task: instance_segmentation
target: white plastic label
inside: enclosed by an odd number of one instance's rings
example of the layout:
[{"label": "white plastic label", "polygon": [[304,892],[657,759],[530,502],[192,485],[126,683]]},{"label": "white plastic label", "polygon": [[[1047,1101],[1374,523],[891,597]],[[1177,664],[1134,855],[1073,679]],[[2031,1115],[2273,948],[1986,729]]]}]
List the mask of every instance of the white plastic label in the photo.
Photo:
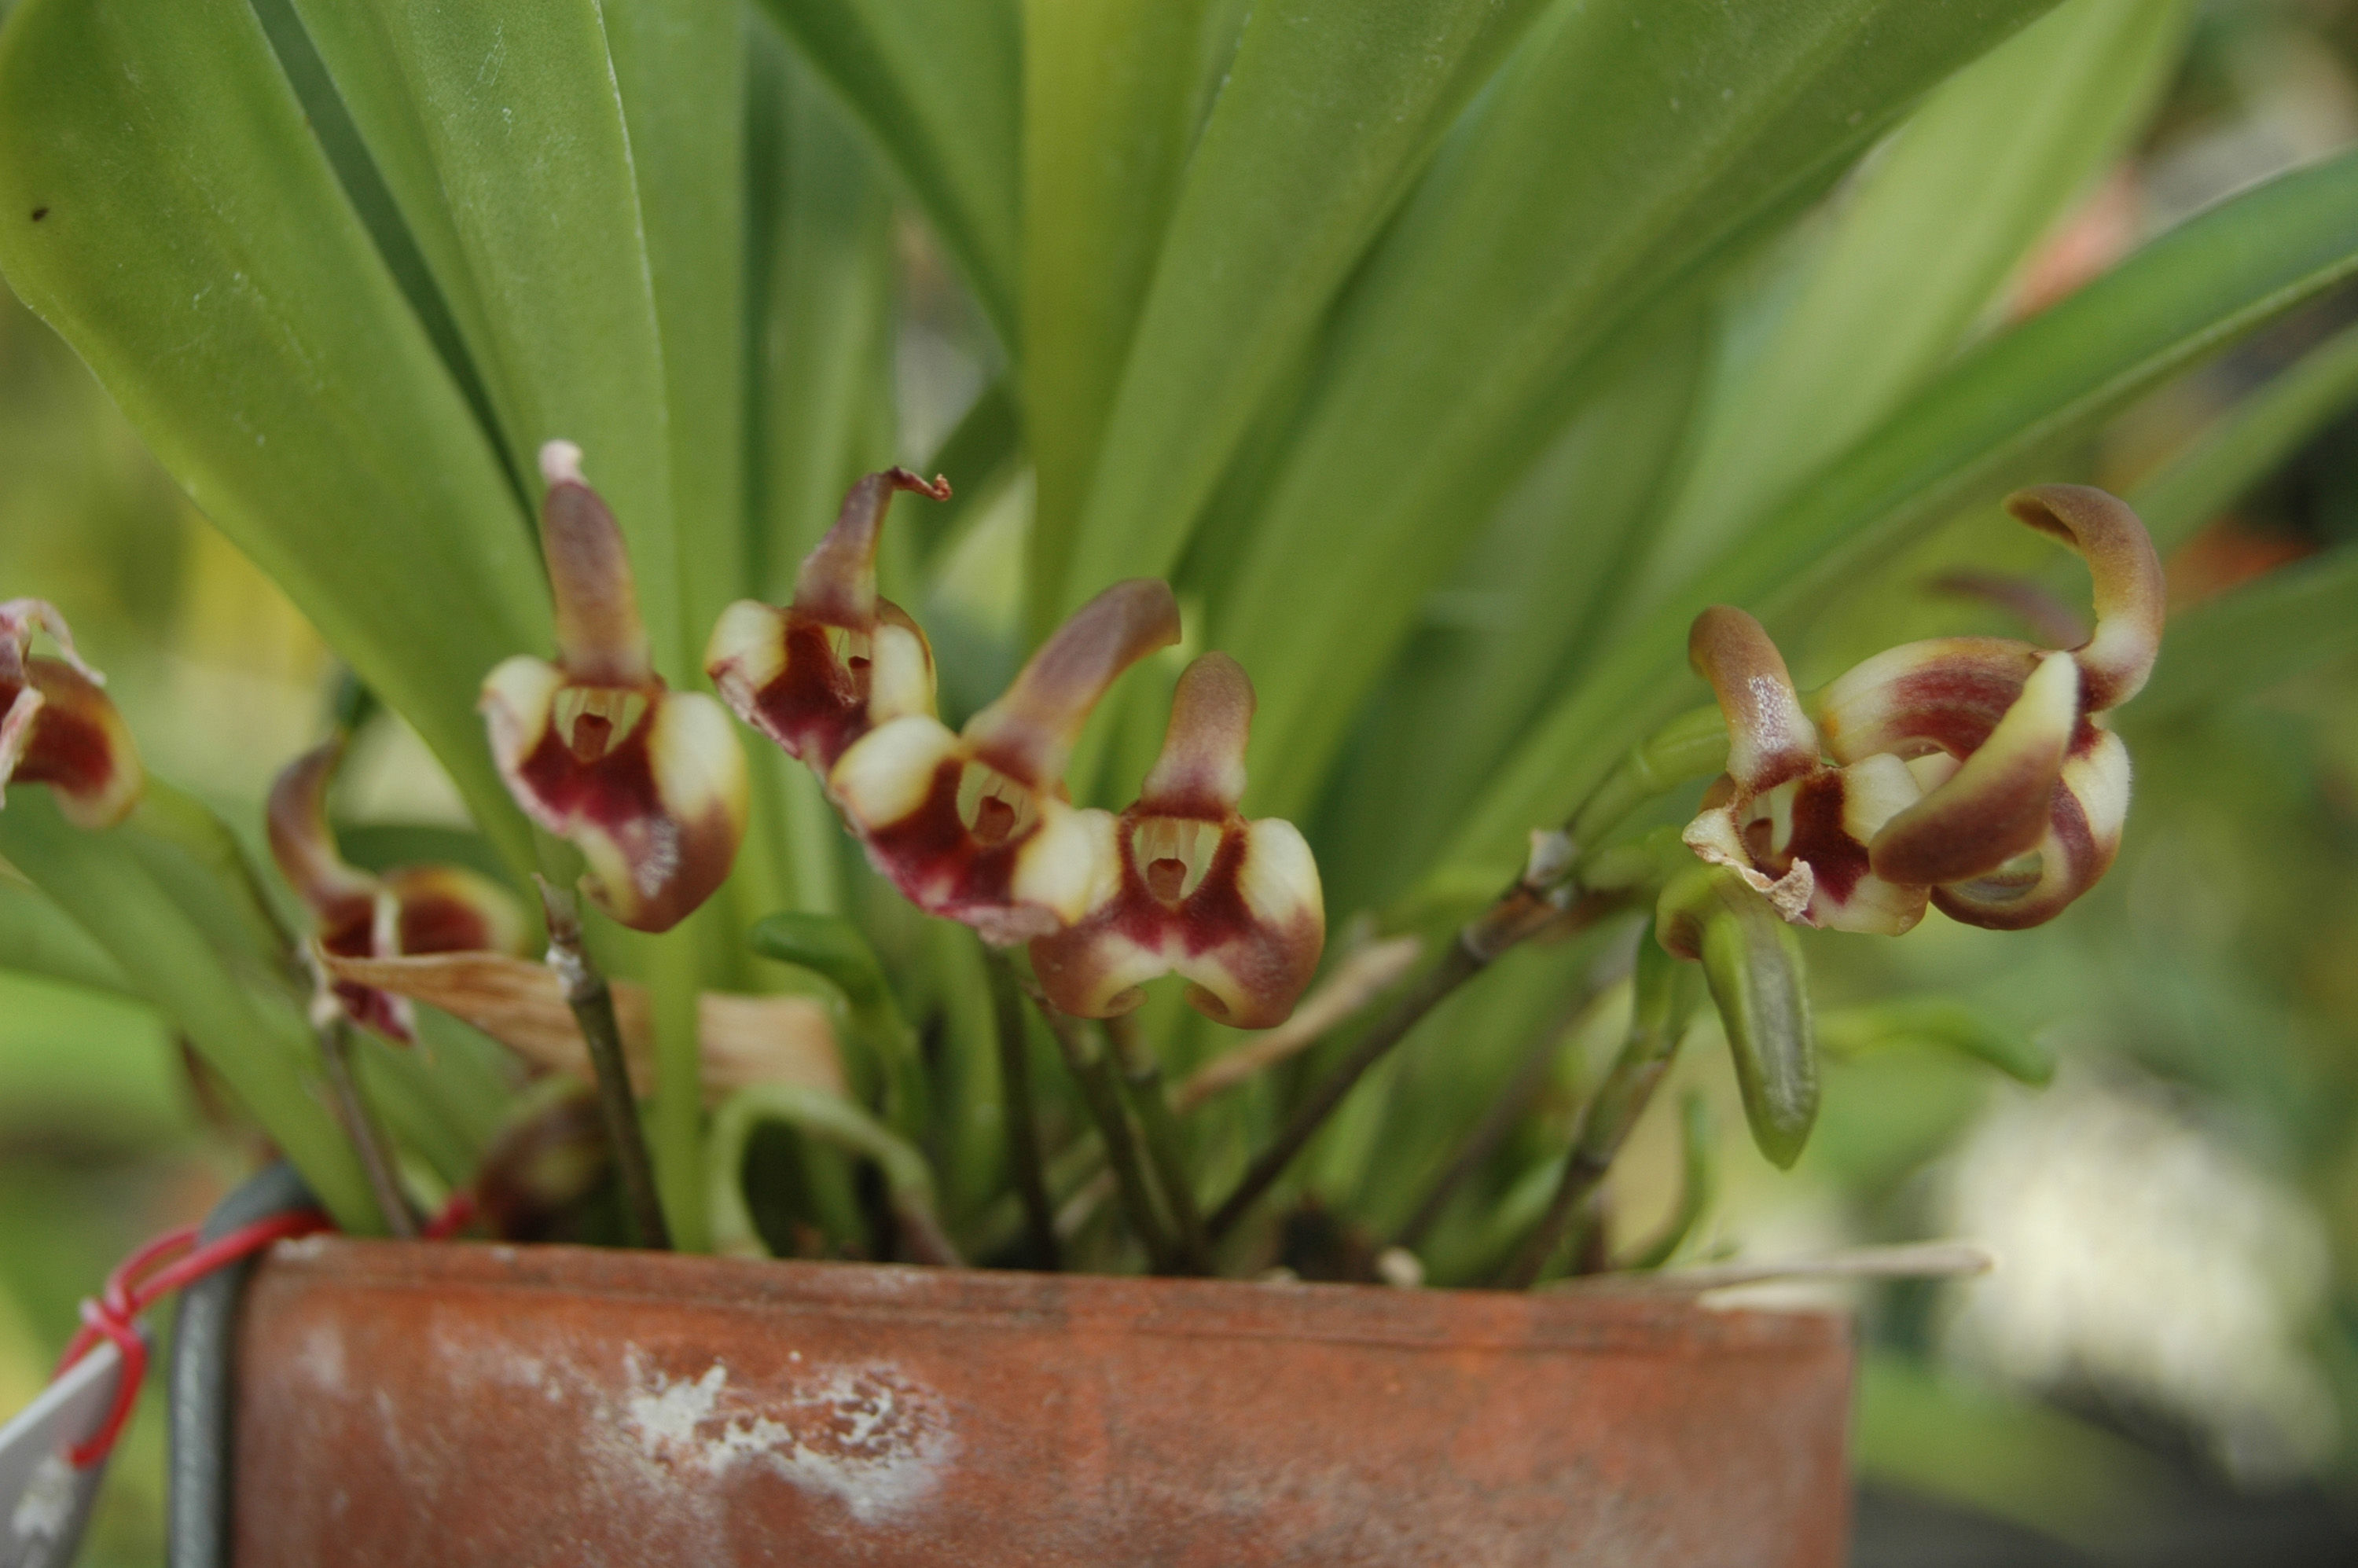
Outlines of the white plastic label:
[{"label": "white plastic label", "polygon": [[68,1450],[93,1436],[103,1424],[122,1378],[121,1356],[113,1343],[103,1341],[0,1430],[0,1568],[66,1568],[74,1558],[105,1467],[104,1461],[78,1471],[67,1457]]}]

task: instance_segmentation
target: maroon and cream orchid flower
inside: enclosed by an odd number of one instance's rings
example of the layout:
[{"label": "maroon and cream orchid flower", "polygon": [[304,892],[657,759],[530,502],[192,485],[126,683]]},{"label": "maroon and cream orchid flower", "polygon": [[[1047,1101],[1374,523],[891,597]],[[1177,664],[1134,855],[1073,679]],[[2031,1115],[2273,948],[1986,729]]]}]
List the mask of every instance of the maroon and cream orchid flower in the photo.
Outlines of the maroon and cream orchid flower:
[{"label": "maroon and cream orchid flower", "polygon": [[[66,622],[52,605],[34,598],[0,601],[0,790],[12,782],[50,785],[61,814],[77,827],[94,829],[114,826],[135,807],[145,784],[144,771],[133,737],[103,689],[103,677],[79,658]],[[36,630],[47,632],[58,647],[59,657],[36,656],[28,652]]]},{"label": "maroon and cream orchid flower", "polygon": [[[341,736],[297,758],[280,773],[270,792],[266,820],[271,854],[282,875],[314,918],[314,939],[324,953],[341,958],[381,958],[451,952],[521,952],[529,933],[524,920],[506,892],[471,870],[441,865],[396,868],[379,876],[347,864],[339,850],[325,811],[328,788],[344,749]],[[329,988],[344,1012],[355,1022],[401,1044],[414,1041],[414,1017],[407,999],[349,981],[334,980]]]},{"label": "maroon and cream orchid flower", "polygon": [[1071,750],[1089,712],[1117,677],[1142,656],[1180,640],[1178,607],[1166,583],[1141,579],[1116,583],[1080,609],[1034,654],[1005,693],[955,733],[929,712],[907,712],[878,724],[844,752],[827,776],[828,787],[875,867],[921,909],[972,925],[988,941],[1007,946],[1052,934],[1076,922],[1106,897],[1117,869],[1108,853],[1114,820],[1109,813],[1072,807],[1062,782]]},{"label": "maroon and cream orchid flower", "polygon": [[1104,850],[1119,870],[1107,893],[1071,928],[1033,941],[1030,951],[1042,988],[1060,1010],[1084,1017],[1109,1017],[1131,1011],[1144,1001],[1143,982],[1174,970],[1189,980],[1190,1004],[1221,1023],[1259,1030],[1284,1022],[1315,970],[1325,934],[1323,900],[1316,864],[1303,837],[1291,823],[1274,818],[1248,822],[1238,810],[1246,782],[1244,755],[1256,697],[1248,676],[1237,661],[1216,652],[1195,659],[1179,679],[1163,747],[1136,801],[1111,823],[1113,843]]},{"label": "maroon and cream orchid flower", "polygon": [[579,847],[590,865],[581,885],[592,901],[625,926],[653,933],[669,929],[702,903],[727,876],[747,822],[749,784],[745,762],[722,705],[703,694],[670,691],[653,666],[621,530],[605,503],[581,477],[579,449],[553,440],[540,452],[546,493],[541,531],[556,611],[557,663],[521,654],[500,665],[485,680],[481,701],[495,761],[512,795],[534,822]]},{"label": "maroon and cream orchid flower", "polygon": [[1772,642],[1751,616],[1722,605],[1704,611],[1690,636],[1691,658],[1713,686],[1730,729],[1729,765],[1683,837],[1702,858],[1736,868],[1790,920],[1839,929],[1898,934],[1913,927],[1929,901],[1960,922],[1997,929],[2021,929],[2049,921],[2100,879],[2116,852],[2128,802],[2130,770],[2125,747],[2100,717],[2141,689],[2159,648],[2165,593],[2163,573],[2143,523],[2117,498],[2086,486],[2046,485],[2017,492],[2006,504],[2017,518],[2070,546],[2088,562],[2094,590],[2096,632],[2077,648],[2059,652],[2001,637],[1952,637],[1909,643],[1866,661],[1828,686],[1806,710]]},{"label": "maroon and cream orchid flower", "polygon": [[876,591],[876,556],[885,514],[895,492],[904,490],[945,501],[952,494],[945,479],[931,481],[898,467],[860,480],[847,495],[837,522],[800,568],[792,605],[784,610],[750,600],[730,605],[715,626],[707,649],[707,672],[732,712],[825,777],[848,748],[877,725],[908,714],[933,714],[935,678],[930,647],[914,618]]}]

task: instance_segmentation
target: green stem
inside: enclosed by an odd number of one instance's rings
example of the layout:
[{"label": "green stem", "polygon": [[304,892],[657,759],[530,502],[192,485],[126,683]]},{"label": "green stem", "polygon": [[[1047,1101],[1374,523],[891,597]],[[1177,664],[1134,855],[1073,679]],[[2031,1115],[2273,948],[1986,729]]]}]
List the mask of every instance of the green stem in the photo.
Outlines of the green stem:
[{"label": "green stem", "polygon": [[1123,1209],[1147,1252],[1151,1269],[1159,1274],[1177,1271],[1173,1240],[1163,1224],[1102,1037],[1078,1019],[1055,1008],[1033,982],[1026,978],[1022,987],[1045,1021],[1078,1085],[1105,1146]]},{"label": "green stem", "polygon": [[322,1063],[343,1122],[387,1230],[397,1238],[411,1239],[418,1234],[416,1220],[396,1179],[395,1162],[387,1141],[362,1093],[352,1067],[350,1024],[339,1015],[318,1029]]},{"label": "green stem", "polygon": [[1141,1036],[1135,1012],[1107,1020],[1106,1029],[1146,1140],[1147,1152],[1174,1226],[1178,1264],[1189,1272],[1212,1273],[1210,1251],[1185,1153],[1184,1139],[1165,1087],[1158,1056]]},{"label": "green stem", "polygon": [[741,1186],[746,1148],[755,1126],[773,1121],[874,1162],[882,1173],[903,1247],[914,1262],[958,1267],[962,1259],[940,1226],[934,1177],[921,1152],[857,1105],[838,1094],[808,1087],[771,1083],[752,1086],[736,1093],[720,1109],[714,1121],[707,1188],[716,1242],[724,1252],[763,1251]]},{"label": "green stem", "polygon": [[702,957],[719,909],[708,903],[671,931],[652,938],[645,946],[654,1050],[654,1099],[649,1119],[654,1178],[672,1248],[698,1253],[709,1249],[709,1220],[705,1203],[701,1032]]},{"label": "green stem", "polygon": [[1659,1233],[1625,1260],[1615,1260],[1615,1271],[1653,1271],[1667,1263],[1706,1211],[1713,1197],[1712,1124],[1708,1102],[1701,1093],[1689,1089],[1682,1102],[1682,1177],[1680,1199],[1675,1211]]},{"label": "green stem", "polygon": [[548,964],[558,977],[565,998],[581,1031],[590,1058],[602,1116],[625,1196],[624,1219],[633,1244],[655,1249],[669,1249],[670,1237],[628,1076],[622,1043],[609,986],[585,950],[576,901],[544,877],[536,877],[549,936]]},{"label": "green stem", "polygon": [[1000,949],[984,946],[995,1020],[1009,1159],[1014,1187],[1022,1204],[1029,1261],[1036,1269],[1054,1272],[1061,1268],[1060,1249],[1055,1227],[1055,1207],[1048,1191],[1037,1112],[1029,1077],[1030,1062],[1020,984],[1011,961]]},{"label": "green stem", "polygon": [[1587,1107],[1550,1205],[1509,1270],[1504,1281],[1509,1289],[1526,1289],[1534,1284],[1558,1249],[1572,1221],[1585,1209],[1672,1060],[1682,1031],[1679,961],[1660,947],[1650,924],[1639,941],[1629,1035],[1621,1054]]},{"label": "green stem", "polygon": [[1695,708],[1670,721],[1628,753],[1617,766],[1600,782],[1569,820],[1565,830],[1577,846],[1591,847],[1639,806],[1679,785],[1725,770],[1728,746],[1725,719],[1716,705]]}]

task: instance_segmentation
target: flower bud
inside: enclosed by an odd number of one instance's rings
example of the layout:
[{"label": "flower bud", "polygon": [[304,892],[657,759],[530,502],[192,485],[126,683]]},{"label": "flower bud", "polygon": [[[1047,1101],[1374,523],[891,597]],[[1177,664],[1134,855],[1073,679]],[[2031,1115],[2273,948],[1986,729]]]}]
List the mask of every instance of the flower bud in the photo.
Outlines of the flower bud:
[{"label": "flower bud", "polygon": [[1657,905],[1656,930],[1662,948],[1678,957],[1700,961],[1726,1035],[1751,1132],[1763,1155],[1783,1169],[1797,1161],[1814,1122],[1819,1100],[1815,1042],[1802,954],[1793,926],[1733,868],[1705,865],[1692,868],[1668,883]]}]

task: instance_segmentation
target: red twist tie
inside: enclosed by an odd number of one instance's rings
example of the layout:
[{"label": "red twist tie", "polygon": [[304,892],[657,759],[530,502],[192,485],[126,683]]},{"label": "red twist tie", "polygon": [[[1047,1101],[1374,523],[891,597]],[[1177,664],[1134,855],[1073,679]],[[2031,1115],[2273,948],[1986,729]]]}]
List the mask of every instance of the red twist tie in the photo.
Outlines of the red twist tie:
[{"label": "red twist tie", "polygon": [[330,1220],[318,1210],[302,1210],[265,1217],[199,1246],[196,1227],[173,1230],[141,1247],[111,1273],[100,1296],[80,1303],[82,1324],[62,1356],[55,1375],[60,1376],[103,1339],[115,1344],[123,1362],[114,1400],[102,1426],[87,1442],[68,1451],[73,1466],[86,1469],[106,1458],[132,1413],[148,1359],[147,1343],[135,1320],[162,1296],[221,1268],[241,1260],[276,1242],[330,1228]]}]

